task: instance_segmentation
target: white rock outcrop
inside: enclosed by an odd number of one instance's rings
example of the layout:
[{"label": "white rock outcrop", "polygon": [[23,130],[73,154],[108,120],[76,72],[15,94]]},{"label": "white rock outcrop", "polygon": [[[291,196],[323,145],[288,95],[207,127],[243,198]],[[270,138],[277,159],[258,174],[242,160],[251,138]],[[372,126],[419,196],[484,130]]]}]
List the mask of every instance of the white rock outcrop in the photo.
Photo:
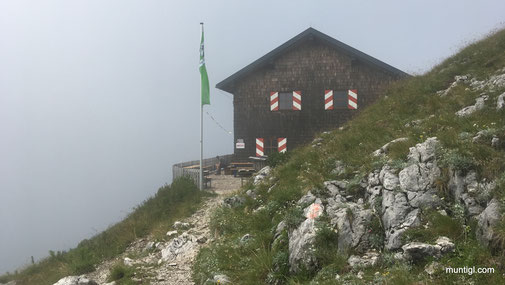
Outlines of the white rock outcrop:
[{"label": "white rock outcrop", "polygon": [[404,259],[415,262],[426,259],[428,257],[432,257],[439,258],[443,255],[454,251],[455,247],[454,243],[450,239],[446,237],[439,237],[436,241],[434,245],[420,242],[413,242],[406,244],[402,246],[403,254]]},{"label": "white rock outcrop", "polygon": [[483,109],[485,105],[485,101],[489,98],[488,97],[487,95],[483,95],[479,97],[476,100],[475,104],[465,107],[462,109],[456,112],[455,114],[460,117],[465,117],[470,115],[479,110]]},{"label": "white rock outcrop", "polygon": [[493,227],[498,223],[502,216],[501,211],[500,213],[501,207],[499,201],[493,198],[488,204],[484,211],[478,216],[478,224],[476,234],[477,238],[481,244],[488,246],[490,245],[492,241],[494,236],[494,232]]},{"label": "white rock outcrop", "polygon": [[362,268],[375,266],[379,263],[380,259],[380,254],[374,251],[368,251],[370,252],[366,252],[363,256],[352,255],[348,258],[348,262],[351,267],[356,268]]},{"label": "white rock outcrop", "polygon": [[320,199],[316,199],[313,203],[304,209],[304,215],[306,219],[294,230],[288,234],[289,238],[289,258],[290,270],[293,272],[298,272],[302,267],[307,269],[314,268],[318,265],[314,253],[315,249],[314,244],[317,228],[316,230],[315,221],[324,211],[324,207]]},{"label": "white rock outcrop", "polygon": [[497,100],[497,104],[495,105],[497,105],[496,109],[499,110],[503,109],[505,106],[505,92],[503,93],[502,94],[498,96]]},{"label": "white rock outcrop", "polygon": [[256,185],[260,183],[269,175],[271,171],[271,167],[270,166],[266,166],[259,171],[258,172],[254,177],[253,180],[253,184]]},{"label": "white rock outcrop", "polygon": [[82,275],[80,276],[68,276],[61,279],[57,282],[52,285],[98,285],[97,283],[92,280],[88,279],[86,276]]},{"label": "white rock outcrop", "polygon": [[446,96],[450,91],[461,83],[464,82],[468,82],[469,78],[470,80],[470,75],[456,75],[453,82],[447,89],[443,90],[437,91],[437,94],[442,97]]},{"label": "white rock outcrop", "polygon": [[178,237],[174,238],[173,240],[169,242],[167,246],[161,250],[161,257],[160,261],[169,261],[167,262],[177,261],[186,257],[195,255],[198,249],[198,245],[197,238],[192,235],[187,233],[183,233]]},{"label": "white rock outcrop", "polygon": [[382,155],[387,154],[388,151],[391,145],[392,145],[399,142],[403,142],[408,140],[408,138],[404,137],[400,138],[398,138],[391,141],[387,143],[380,148],[373,152],[374,157],[375,156],[378,156]]}]

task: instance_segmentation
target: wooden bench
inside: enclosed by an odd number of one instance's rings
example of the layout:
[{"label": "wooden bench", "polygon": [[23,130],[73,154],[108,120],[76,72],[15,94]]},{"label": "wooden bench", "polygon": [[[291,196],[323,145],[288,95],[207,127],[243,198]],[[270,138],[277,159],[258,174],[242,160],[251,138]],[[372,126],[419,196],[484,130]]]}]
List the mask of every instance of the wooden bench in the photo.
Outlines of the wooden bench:
[{"label": "wooden bench", "polygon": [[254,164],[249,162],[232,162],[232,164],[231,162],[226,170],[225,169],[225,174],[231,175],[232,173],[235,177],[237,176],[239,171],[242,170],[251,171],[251,169],[254,173]]}]

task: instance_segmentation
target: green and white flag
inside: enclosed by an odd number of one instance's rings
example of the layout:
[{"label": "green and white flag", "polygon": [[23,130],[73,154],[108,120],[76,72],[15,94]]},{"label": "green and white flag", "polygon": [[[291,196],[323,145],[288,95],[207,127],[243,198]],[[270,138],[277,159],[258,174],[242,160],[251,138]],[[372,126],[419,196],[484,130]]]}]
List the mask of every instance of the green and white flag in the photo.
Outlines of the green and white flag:
[{"label": "green and white flag", "polygon": [[199,68],[201,76],[201,92],[202,106],[206,104],[210,104],[209,83],[207,72],[205,64],[204,51],[204,36],[203,25],[202,27],[202,31],[200,49],[200,59]]}]

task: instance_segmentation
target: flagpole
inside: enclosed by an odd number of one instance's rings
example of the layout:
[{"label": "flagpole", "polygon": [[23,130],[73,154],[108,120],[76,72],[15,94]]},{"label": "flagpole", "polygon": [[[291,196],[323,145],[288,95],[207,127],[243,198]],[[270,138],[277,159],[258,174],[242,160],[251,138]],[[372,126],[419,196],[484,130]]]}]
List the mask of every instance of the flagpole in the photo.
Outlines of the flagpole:
[{"label": "flagpole", "polygon": [[[199,186],[200,190],[203,190],[203,104],[202,100],[199,100],[201,105],[200,120],[200,165],[199,182]],[[203,34],[203,22],[200,23],[201,27],[201,34]]]}]

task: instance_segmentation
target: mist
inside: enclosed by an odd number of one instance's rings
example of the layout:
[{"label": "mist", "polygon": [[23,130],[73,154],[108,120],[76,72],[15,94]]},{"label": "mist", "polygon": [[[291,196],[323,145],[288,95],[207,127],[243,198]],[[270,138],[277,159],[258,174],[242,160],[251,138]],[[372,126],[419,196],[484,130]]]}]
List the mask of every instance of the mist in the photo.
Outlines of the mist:
[{"label": "mist", "polygon": [[[314,28],[408,73],[421,74],[469,43],[503,26],[505,5],[504,1],[392,1],[180,1],[63,1],[0,1],[0,274],[28,264],[32,255],[36,261],[47,256],[49,250],[67,250],[125,217],[137,205],[155,193],[160,186],[171,182],[171,166],[178,162],[199,159],[200,77],[198,70],[200,34],[200,21],[205,23],[206,66],[212,86],[309,27]],[[204,157],[233,153],[233,104],[231,95],[211,87],[211,105],[204,108]]]}]

